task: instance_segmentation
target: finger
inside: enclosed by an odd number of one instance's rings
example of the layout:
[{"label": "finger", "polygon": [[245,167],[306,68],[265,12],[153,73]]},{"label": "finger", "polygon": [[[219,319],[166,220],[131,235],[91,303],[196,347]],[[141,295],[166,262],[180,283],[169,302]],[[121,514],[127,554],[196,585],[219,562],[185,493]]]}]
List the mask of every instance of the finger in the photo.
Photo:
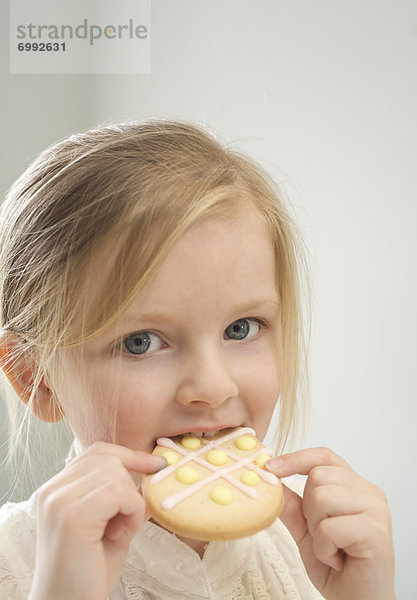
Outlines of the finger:
[{"label": "finger", "polygon": [[345,522],[348,517],[334,517],[330,519],[324,519],[318,524],[313,541],[313,547],[315,556],[324,564],[338,571],[342,570],[345,558],[345,554],[340,543],[340,535],[336,536],[337,529],[343,528]]},{"label": "finger", "polygon": [[145,520],[145,502],[133,485],[129,486],[118,483],[109,482],[95,488],[89,493],[72,502],[61,511],[59,525],[65,528],[68,536],[73,535],[77,536],[82,532],[83,538],[95,542],[101,540],[105,534],[109,522],[115,519],[114,526],[110,526],[110,534],[114,540],[126,530],[131,538],[140,529]]},{"label": "finger", "polygon": [[125,516],[120,513],[108,521],[104,535],[106,538],[113,541],[119,539],[123,533],[125,529]]},{"label": "finger", "polygon": [[127,534],[130,540],[140,530],[144,520],[142,512],[140,516],[137,512],[133,514],[125,515],[120,513],[108,521],[104,534],[107,539],[114,541],[120,539],[123,534]]},{"label": "finger", "polygon": [[140,473],[147,474],[155,473],[165,467],[167,463],[165,457],[148,453],[140,450],[132,450],[126,447],[115,444],[103,442],[96,442],[87,448],[85,452],[74,460],[71,464],[78,462],[85,456],[112,456],[117,458],[127,470]]},{"label": "finger", "polygon": [[318,465],[311,468],[306,483],[311,487],[315,487],[329,485],[338,485],[355,487],[357,490],[363,486],[366,487],[370,484],[352,469],[345,466],[325,465]]},{"label": "finger", "polygon": [[320,565],[314,551],[313,543],[313,539],[308,529],[307,522],[303,513],[303,501],[301,497],[283,484],[284,496],[284,506],[279,519],[282,521],[289,531],[297,545],[305,567],[308,573],[315,573],[317,582],[324,580],[326,577],[324,565]]},{"label": "finger", "polygon": [[334,563],[343,565],[343,560],[346,555],[358,559],[369,558],[375,550],[375,546],[372,542],[369,533],[369,524],[366,515],[362,513],[363,514],[338,516],[322,520],[317,527],[314,539],[314,547],[316,554],[321,561],[330,566],[334,566]]},{"label": "finger", "polygon": [[145,510],[144,521],[146,521],[152,518],[152,514],[151,513],[148,509],[147,504],[146,506],[146,501],[144,497],[142,486],[139,486],[138,491],[138,492],[141,496],[142,497],[145,504]]},{"label": "finger", "polygon": [[313,488],[306,488],[303,500],[303,509],[307,522],[310,534],[314,537],[320,523],[325,519],[338,516],[359,514],[365,511],[371,504],[365,496],[349,486],[335,485],[325,485]]},{"label": "finger", "polygon": [[[55,491],[63,491],[63,487],[70,486],[67,490],[72,490],[74,499],[109,481],[118,481],[123,478],[126,482],[133,482],[133,473],[126,468],[126,461],[122,461],[116,448],[116,453],[87,451],[69,464],[66,468],[43,486],[45,493],[48,494]],[[166,463],[164,458],[158,466],[158,460],[151,471],[160,470],[160,465],[164,466]],[[148,471],[148,465],[141,463],[144,472]],[[153,457],[144,453],[146,460]]]},{"label": "finger", "polygon": [[303,513],[303,501],[301,497],[283,484],[284,500],[284,504],[280,515],[280,519],[290,532],[298,546],[308,533],[308,528],[306,519]]},{"label": "finger", "polygon": [[265,467],[279,477],[285,477],[297,474],[304,475],[309,475],[311,470],[315,467],[320,466],[342,466],[350,469],[350,466],[339,456],[329,449],[325,448],[311,448],[301,450],[294,452],[285,454],[279,457],[271,459],[265,463]]},{"label": "finger", "polygon": [[[109,464],[100,457],[92,456],[87,458],[84,462],[74,466],[75,474],[55,479],[41,488],[38,505],[39,514],[46,516],[48,523],[53,526],[63,527],[70,533],[85,528],[85,523],[95,529],[94,538],[100,538],[109,520],[119,513],[126,515],[138,515],[140,525],[145,521],[145,503],[129,473],[118,460],[112,459]],[[86,470],[85,463],[92,468]]]},{"label": "finger", "polygon": [[132,477],[119,461],[115,461],[109,464],[107,461],[98,460],[95,456],[85,460],[77,468],[69,469],[60,473],[54,478],[45,484],[41,490],[40,498],[48,504],[52,502],[58,509],[60,504],[64,505],[69,502],[74,502],[90,494],[95,490],[101,488],[106,485],[123,485],[131,487],[135,487]]}]

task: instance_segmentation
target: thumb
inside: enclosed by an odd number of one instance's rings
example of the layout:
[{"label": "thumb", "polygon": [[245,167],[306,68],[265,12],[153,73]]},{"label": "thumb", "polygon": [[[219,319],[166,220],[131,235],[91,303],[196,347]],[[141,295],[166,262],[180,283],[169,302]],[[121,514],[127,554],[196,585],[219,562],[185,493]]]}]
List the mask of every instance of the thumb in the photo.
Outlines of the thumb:
[{"label": "thumb", "polygon": [[284,501],[284,505],[280,515],[280,519],[284,524],[291,534],[298,546],[309,533],[307,523],[303,513],[302,498],[283,483]]},{"label": "thumb", "polygon": [[303,500],[298,494],[283,484],[284,498],[284,507],[280,515],[280,519],[286,527],[296,543],[306,570],[313,582],[318,581],[317,576],[325,566],[321,564],[315,555],[313,545],[313,539],[309,532],[307,522],[303,512]]}]

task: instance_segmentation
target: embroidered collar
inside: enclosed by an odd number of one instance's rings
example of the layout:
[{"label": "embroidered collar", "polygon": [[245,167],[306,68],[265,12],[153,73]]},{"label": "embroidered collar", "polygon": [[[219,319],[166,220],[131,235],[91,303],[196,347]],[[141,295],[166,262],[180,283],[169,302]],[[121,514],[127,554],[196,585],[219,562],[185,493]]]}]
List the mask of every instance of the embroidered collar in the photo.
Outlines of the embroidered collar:
[{"label": "embroidered collar", "polygon": [[179,593],[191,595],[197,598],[205,599],[212,598],[212,584],[218,585],[231,576],[238,577],[245,571],[251,544],[251,538],[245,538],[240,540],[223,542],[213,542],[209,543],[202,559],[197,553],[174,535],[151,522],[147,522],[142,531],[138,533],[132,541],[125,569],[125,576],[132,582],[136,581],[140,586],[150,592],[164,597],[164,593],[175,591]]}]

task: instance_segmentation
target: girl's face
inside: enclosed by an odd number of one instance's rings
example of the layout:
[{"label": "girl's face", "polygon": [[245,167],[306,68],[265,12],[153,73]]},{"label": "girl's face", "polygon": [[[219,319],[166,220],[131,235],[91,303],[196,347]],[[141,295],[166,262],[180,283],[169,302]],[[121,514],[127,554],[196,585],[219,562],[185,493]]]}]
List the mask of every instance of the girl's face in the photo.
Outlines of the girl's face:
[{"label": "girl's face", "polygon": [[82,362],[76,359],[76,349],[60,350],[61,374],[57,383],[57,395],[64,412],[84,447],[97,440],[113,442],[135,449],[152,451],[159,436],[169,436],[189,432],[210,432],[233,426],[251,426],[261,439],[265,436],[280,390],[280,300],[276,284],[276,267],[272,240],[256,210],[245,208],[233,218],[202,221],[194,225],[179,239],[148,283],[117,322],[83,345]]}]

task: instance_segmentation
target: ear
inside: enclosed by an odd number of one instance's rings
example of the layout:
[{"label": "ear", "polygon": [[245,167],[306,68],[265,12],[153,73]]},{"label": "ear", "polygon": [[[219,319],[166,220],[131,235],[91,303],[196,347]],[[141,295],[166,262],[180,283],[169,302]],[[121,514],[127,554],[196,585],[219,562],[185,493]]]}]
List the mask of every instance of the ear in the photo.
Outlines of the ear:
[{"label": "ear", "polygon": [[56,422],[62,419],[64,415],[61,408],[54,399],[54,395],[43,376],[31,400],[37,366],[36,362],[31,354],[22,350],[22,345],[17,335],[8,333],[8,334],[0,336],[0,366],[17,394],[25,404],[31,403],[31,409],[37,418],[43,421],[51,423]]}]

